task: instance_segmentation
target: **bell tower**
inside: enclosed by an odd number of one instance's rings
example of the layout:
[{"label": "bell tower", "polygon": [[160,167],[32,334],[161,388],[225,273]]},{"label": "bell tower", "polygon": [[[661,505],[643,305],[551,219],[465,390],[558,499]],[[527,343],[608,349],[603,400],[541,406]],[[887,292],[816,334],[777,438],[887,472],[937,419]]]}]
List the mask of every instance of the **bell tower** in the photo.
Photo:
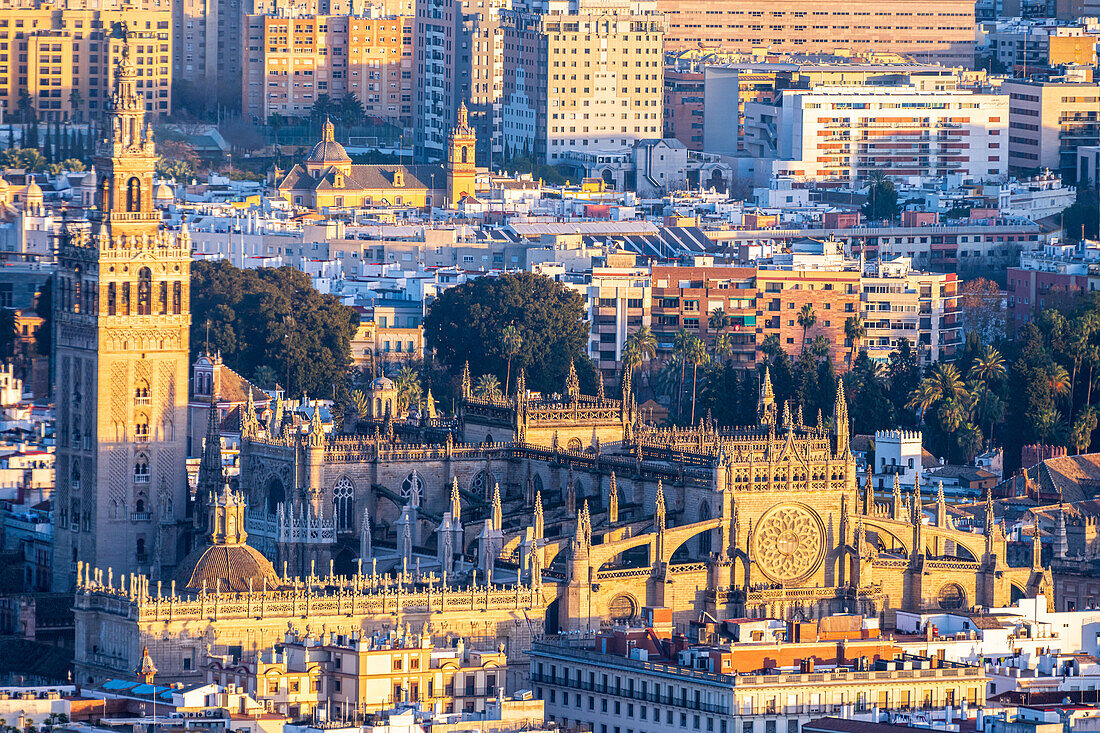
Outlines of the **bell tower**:
[{"label": "bell tower", "polygon": [[77,561],[120,574],[144,573],[155,579],[169,576],[186,551],[184,517],[188,498],[185,465],[187,431],[190,239],[184,226],[178,232],[163,229],[153,201],[155,145],[123,29],[121,57],[115,67],[113,94],[105,109],[95,160],[98,179],[93,208],[88,213],[92,227],[63,234],[59,247],[59,265],[54,284],[54,348],[56,368],[57,435],[54,521],[53,588],[61,592],[73,586]]},{"label": "bell tower", "polygon": [[448,188],[447,193],[447,206],[454,206],[465,196],[475,196],[476,172],[475,156],[476,146],[476,131],[469,125],[468,112],[464,102],[458,109],[457,123],[450,133],[448,144],[447,175]]}]

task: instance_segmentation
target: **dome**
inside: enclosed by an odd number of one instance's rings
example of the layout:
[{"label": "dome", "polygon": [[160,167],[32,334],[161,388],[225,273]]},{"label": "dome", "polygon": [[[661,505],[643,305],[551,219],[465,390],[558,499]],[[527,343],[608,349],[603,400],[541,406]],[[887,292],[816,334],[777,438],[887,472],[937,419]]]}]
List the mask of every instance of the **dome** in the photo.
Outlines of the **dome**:
[{"label": "dome", "polygon": [[341,144],[335,141],[334,127],[330,120],[326,120],[322,130],[322,140],[315,144],[306,160],[306,163],[351,163],[350,158]]},{"label": "dome", "polygon": [[204,587],[211,592],[220,585],[220,589],[235,592],[248,592],[251,579],[252,590],[259,591],[265,587],[270,590],[281,586],[281,582],[270,561],[258,551],[246,544],[216,544],[194,550],[183,562],[175,578],[180,590],[193,591],[202,591]]},{"label": "dome", "polygon": [[395,389],[395,384],[392,380],[384,376],[381,376],[372,381],[371,386],[371,390],[390,390]]},{"label": "dome", "polygon": [[32,180],[26,188],[26,196],[29,197],[35,196],[40,197],[44,194],[41,188],[36,182]]},{"label": "dome", "polygon": [[306,161],[307,163],[336,162],[351,162],[350,158],[341,144],[335,141],[327,141],[323,140],[314,145]]},{"label": "dome", "polygon": [[174,194],[172,188],[163,182],[157,187],[154,198],[157,200],[174,200]]}]

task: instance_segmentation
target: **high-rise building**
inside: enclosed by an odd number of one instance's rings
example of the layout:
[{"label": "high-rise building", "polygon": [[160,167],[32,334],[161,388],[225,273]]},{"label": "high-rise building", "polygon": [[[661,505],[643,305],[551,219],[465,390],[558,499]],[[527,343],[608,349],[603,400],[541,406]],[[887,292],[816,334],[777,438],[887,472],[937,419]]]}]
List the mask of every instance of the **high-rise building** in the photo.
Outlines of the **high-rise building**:
[{"label": "high-rise building", "polygon": [[664,71],[664,137],[679,139],[689,150],[703,151],[704,105],[704,71],[700,69],[670,69]]},{"label": "high-rise building", "polygon": [[745,145],[749,156],[771,161],[771,175],[787,175],[821,179],[840,178],[863,179],[876,169],[893,176],[941,176],[955,172],[974,179],[1005,175],[1008,164],[1008,100],[1005,95],[976,93],[966,90],[940,91],[920,89],[916,86],[856,86],[824,85],[807,90],[788,90],[774,104],[748,103],[745,107]]},{"label": "high-rise building", "polygon": [[831,53],[838,50],[891,52],[911,57],[916,61],[972,68],[974,64],[974,31],[975,13],[973,0],[905,0],[887,4],[866,0],[837,4],[822,3],[817,0],[783,0],[765,5],[747,0],[658,0],[657,5],[668,21],[666,48],[671,51],[705,48],[727,52],[751,52],[755,49],[772,53]]},{"label": "high-rise building", "polygon": [[1075,179],[1078,147],[1100,144],[1100,83],[1049,82],[1012,79],[1004,82],[1000,90],[1009,97],[1008,163],[1011,171],[1020,173],[1035,172],[1043,168],[1060,171],[1067,180]]},{"label": "high-rise building", "polygon": [[242,89],[242,110],[256,120],[265,120],[272,114],[298,117],[309,116],[318,97],[325,94],[337,103],[348,93],[359,99],[367,115],[384,118],[404,128],[411,125],[414,89],[413,17],[404,16],[374,17],[354,14],[295,16],[279,13],[248,15],[245,20],[249,49],[244,58]]},{"label": "high-rise building", "polygon": [[61,7],[38,0],[25,0],[17,3],[5,3],[0,9],[0,103],[8,115],[17,114],[22,96],[28,95],[39,118],[44,121],[85,121],[101,114],[111,93],[111,72],[120,59],[124,33],[130,39],[131,64],[135,68],[137,89],[144,100],[145,111],[153,115],[167,115],[171,109],[171,67],[172,41],[170,31],[171,13],[166,3],[162,8],[152,0],[132,5],[109,1],[103,9],[88,9],[76,2]]},{"label": "high-rise building", "polygon": [[664,61],[663,57],[664,19],[657,13],[655,0],[626,0],[598,4],[590,0],[549,0],[537,7],[504,12],[504,141],[509,151],[526,152],[541,162],[554,164],[571,152],[627,147],[637,140],[663,136]]},{"label": "high-rise building", "polygon": [[416,156],[427,159],[445,158],[448,130],[456,123],[459,104],[467,104],[469,124],[476,130],[479,142],[478,160],[488,164],[503,154],[503,38],[500,20],[501,12],[511,8],[511,0],[441,0],[431,3],[419,3],[416,13],[416,63],[417,79],[414,142]]},{"label": "high-rise building", "polygon": [[171,572],[186,548],[182,524],[189,492],[184,468],[187,432],[190,241],[185,230],[175,234],[161,228],[159,211],[152,205],[156,152],[130,44],[124,44],[115,73],[113,93],[103,120],[104,137],[94,158],[99,182],[92,232],[76,231],[61,246],[55,283],[53,344],[56,364],[57,440],[53,586],[64,591],[75,584],[78,561],[111,569],[120,579],[137,571],[161,578]]}]

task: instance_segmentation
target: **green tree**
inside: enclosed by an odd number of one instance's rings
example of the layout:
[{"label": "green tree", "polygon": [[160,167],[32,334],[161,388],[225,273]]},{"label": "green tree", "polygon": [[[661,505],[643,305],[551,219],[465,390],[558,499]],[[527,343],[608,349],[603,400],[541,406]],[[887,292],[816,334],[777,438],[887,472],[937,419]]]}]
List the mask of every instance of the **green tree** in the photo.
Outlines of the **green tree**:
[{"label": "green tree", "polygon": [[1094,187],[1080,187],[1078,191],[1077,201],[1062,212],[1061,220],[1063,228],[1068,238],[1076,240],[1083,238],[1095,238],[1100,237],[1098,230],[1100,223],[1100,203],[1098,203],[1098,192],[1100,188]]},{"label": "green tree", "polygon": [[677,394],[677,409],[676,414],[678,419],[682,419],[682,399],[686,365],[690,360],[687,354],[693,337],[685,329],[681,328],[674,336],[673,345],[673,352],[678,363],[680,376]]},{"label": "green tree", "polygon": [[505,377],[508,365],[498,346],[499,336],[507,325],[515,325],[521,339],[521,347],[513,359],[513,368],[524,368],[529,389],[553,393],[563,389],[570,362],[575,362],[582,388],[591,390],[595,386],[596,368],[586,354],[590,328],[582,295],[543,275],[519,271],[496,277],[480,277],[445,291],[432,303],[424,320],[425,338],[438,359],[456,376],[468,359],[473,374],[493,373],[499,379]]},{"label": "green tree", "polygon": [[349,92],[342,96],[336,106],[336,111],[342,124],[346,127],[351,127],[361,124],[365,115],[365,111],[362,103],[356,95]]},{"label": "green tree", "polygon": [[1073,424],[1071,432],[1071,441],[1077,454],[1084,453],[1091,443],[1091,437],[1097,426],[1098,419],[1096,409],[1091,406],[1087,406],[1081,410]]},{"label": "green tree", "polygon": [[339,108],[328,93],[322,93],[317,95],[310,112],[310,119],[316,123],[321,123],[333,116],[339,114]]},{"label": "green tree", "polygon": [[278,374],[269,364],[262,364],[256,368],[253,378],[253,382],[262,389],[274,389],[278,381]]},{"label": "green tree", "polygon": [[893,184],[880,169],[874,169],[869,177],[867,199],[862,210],[864,217],[870,221],[892,220],[896,218],[898,213],[898,194]]},{"label": "green tree", "polygon": [[721,333],[726,328],[730,325],[731,319],[725,312],[723,308],[719,307],[712,310],[708,317],[708,325],[711,330],[717,333]]},{"label": "green tree", "polygon": [[15,347],[18,337],[17,327],[15,317],[15,311],[10,308],[0,308],[0,359],[9,360],[14,356]]},{"label": "green tree", "polygon": [[351,364],[350,341],[356,330],[358,318],[354,310],[341,304],[334,296],[318,293],[307,275],[291,267],[240,270],[223,260],[214,262],[198,261],[192,263],[191,300],[192,322],[191,333],[192,361],[206,345],[206,325],[209,320],[210,348],[221,352],[227,364],[240,373],[254,374],[261,365],[269,365],[286,381],[287,394],[309,393],[327,395],[346,388],[346,375]]},{"label": "green tree", "polygon": [[414,405],[419,405],[422,395],[422,390],[419,371],[409,365],[403,365],[394,383],[397,391],[397,412],[402,415],[406,414]]},{"label": "green tree", "polygon": [[800,354],[805,352],[806,340],[808,332],[817,322],[817,316],[811,303],[804,303],[800,309],[797,318],[798,325],[802,328],[803,332]]},{"label": "green tree", "polygon": [[691,362],[693,366],[692,379],[692,407],[690,424],[694,424],[695,418],[696,384],[697,384],[698,366],[705,364],[709,359],[704,342],[697,337],[691,337],[685,352],[685,358]]},{"label": "green tree", "polygon": [[510,380],[512,361],[520,352],[523,343],[523,339],[515,325],[510,324],[501,329],[500,342],[501,351],[507,361],[507,366],[504,384],[506,392],[510,390]]},{"label": "green tree", "polygon": [[474,395],[482,399],[499,399],[501,396],[500,383],[496,376],[492,374],[482,374],[476,381],[473,388]]},{"label": "green tree", "polygon": [[861,316],[857,314],[847,318],[845,322],[845,334],[850,343],[850,359],[849,366],[851,367],[860,351],[859,347],[862,340],[866,335],[866,326]]},{"label": "green tree", "polygon": [[642,326],[628,336],[623,350],[629,349],[635,360],[630,367],[635,368],[641,364],[655,358],[657,343],[654,334],[649,326]]}]

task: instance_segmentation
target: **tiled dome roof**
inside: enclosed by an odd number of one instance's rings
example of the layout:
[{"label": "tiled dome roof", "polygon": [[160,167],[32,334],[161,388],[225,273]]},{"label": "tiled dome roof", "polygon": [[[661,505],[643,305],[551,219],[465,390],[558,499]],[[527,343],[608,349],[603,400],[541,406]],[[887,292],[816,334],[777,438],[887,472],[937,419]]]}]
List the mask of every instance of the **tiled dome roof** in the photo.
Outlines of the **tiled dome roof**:
[{"label": "tiled dome roof", "polygon": [[220,582],[220,589],[236,592],[249,592],[249,580],[252,580],[252,589],[258,591],[265,587],[269,590],[280,586],[281,582],[270,561],[255,549],[245,544],[217,544],[194,550],[183,562],[177,574],[177,584],[181,590],[200,591],[205,587],[209,592],[215,590]]}]

